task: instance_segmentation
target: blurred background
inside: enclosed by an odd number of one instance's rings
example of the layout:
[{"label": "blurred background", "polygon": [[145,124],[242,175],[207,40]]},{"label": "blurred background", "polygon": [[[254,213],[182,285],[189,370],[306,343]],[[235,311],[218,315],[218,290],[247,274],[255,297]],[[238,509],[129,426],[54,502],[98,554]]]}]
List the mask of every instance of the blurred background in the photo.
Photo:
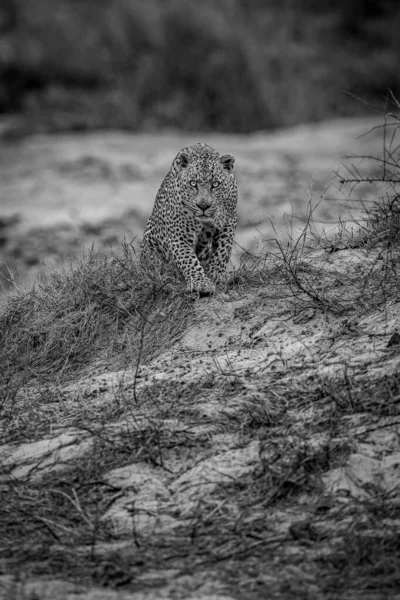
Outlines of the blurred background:
[{"label": "blurred background", "polygon": [[117,128],[146,131],[169,127],[188,130],[244,133],[359,113],[360,109],[343,91],[353,93],[367,101],[380,103],[388,87],[398,96],[400,91],[400,3],[396,0],[0,0],[0,113],[25,115],[25,127],[34,131],[48,131]]},{"label": "blurred background", "polygon": [[[153,205],[155,194],[174,156],[186,144],[204,141],[223,153],[232,151],[237,157],[236,170],[240,189],[239,222],[236,255],[272,236],[271,218],[281,232],[283,212],[304,216],[308,199],[325,199],[316,214],[326,224],[334,221],[342,209],[328,200],[338,197],[331,179],[343,153],[372,154],[381,149],[380,112],[387,104],[388,90],[400,98],[400,1],[390,0],[0,0],[0,273],[5,287],[12,287],[15,276],[46,271],[51,257],[61,261],[80,252],[94,240],[100,252],[122,239],[139,238]],[[360,187],[356,201],[367,191]],[[370,129],[370,136],[358,137]]]}]

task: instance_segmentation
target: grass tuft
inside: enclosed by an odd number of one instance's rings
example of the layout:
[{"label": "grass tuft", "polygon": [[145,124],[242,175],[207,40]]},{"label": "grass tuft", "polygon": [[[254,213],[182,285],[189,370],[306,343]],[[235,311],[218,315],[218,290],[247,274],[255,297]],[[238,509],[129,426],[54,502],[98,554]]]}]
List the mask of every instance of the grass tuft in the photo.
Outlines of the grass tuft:
[{"label": "grass tuft", "polygon": [[123,369],[139,360],[147,361],[172,342],[183,329],[191,309],[191,298],[183,293],[183,282],[172,268],[140,262],[130,246],[124,243],[121,254],[113,253],[101,259],[92,251],[69,267],[53,271],[48,279],[3,300],[0,315],[0,370],[5,385],[12,389],[29,382],[57,384],[69,380],[79,373],[93,372],[94,362],[97,369]]}]

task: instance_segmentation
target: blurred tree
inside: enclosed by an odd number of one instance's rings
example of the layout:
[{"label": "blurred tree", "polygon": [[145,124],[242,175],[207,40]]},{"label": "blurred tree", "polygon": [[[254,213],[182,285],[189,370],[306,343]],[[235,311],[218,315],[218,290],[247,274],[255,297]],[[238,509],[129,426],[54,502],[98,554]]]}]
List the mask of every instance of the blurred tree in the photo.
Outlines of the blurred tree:
[{"label": "blurred tree", "polygon": [[11,31],[16,28],[17,22],[17,8],[15,3],[11,0],[2,0],[0,7],[0,35]]},{"label": "blurred tree", "polygon": [[361,110],[343,94],[343,89],[380,103],[389,85],[397,95],[400,87],[398,23],[400,19],[400,2],[394,0],[168,0],[0,0],[0,113],[18,111],[33,129],[64,129],[90,127],[156,128],[164,126],[244,132],[347,114]]}]

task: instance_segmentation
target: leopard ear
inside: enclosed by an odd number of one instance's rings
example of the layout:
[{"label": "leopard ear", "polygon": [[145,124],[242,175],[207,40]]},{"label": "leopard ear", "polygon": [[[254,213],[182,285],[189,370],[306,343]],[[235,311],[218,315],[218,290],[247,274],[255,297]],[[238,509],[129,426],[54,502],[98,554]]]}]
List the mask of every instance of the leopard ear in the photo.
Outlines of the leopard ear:
[{"label": "leopard ear", "polygon": [[233,169],[234,164],[235,160],[235,157],[230,154],[226,154],[221,157],[220,160],[222,164],[224,169],[228,171],[232,171]]},{"label": "leopard ear", "polygon": [[178,156],[178,164],[179,162],[180,166],[185,167],[188,165],[189,161],[189,156],[186,152],[182,151]]}]

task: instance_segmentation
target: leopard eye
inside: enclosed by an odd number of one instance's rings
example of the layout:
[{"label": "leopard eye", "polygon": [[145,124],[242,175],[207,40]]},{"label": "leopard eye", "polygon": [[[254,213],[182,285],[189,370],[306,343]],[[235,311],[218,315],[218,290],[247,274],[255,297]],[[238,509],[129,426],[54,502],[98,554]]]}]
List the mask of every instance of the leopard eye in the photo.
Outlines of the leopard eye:
[{"label": "leopard eye", "polygon": [[190,186],[194,188],[198,187],[197,186],[197,182],[195,180],[191,180],[190,182]]},{"label": "leopard eye", "polygon": [[216,188],[220,186],[220,182],[218,181],[214,181],[213,180],[212,185],[211,187],[215,189]]}]

